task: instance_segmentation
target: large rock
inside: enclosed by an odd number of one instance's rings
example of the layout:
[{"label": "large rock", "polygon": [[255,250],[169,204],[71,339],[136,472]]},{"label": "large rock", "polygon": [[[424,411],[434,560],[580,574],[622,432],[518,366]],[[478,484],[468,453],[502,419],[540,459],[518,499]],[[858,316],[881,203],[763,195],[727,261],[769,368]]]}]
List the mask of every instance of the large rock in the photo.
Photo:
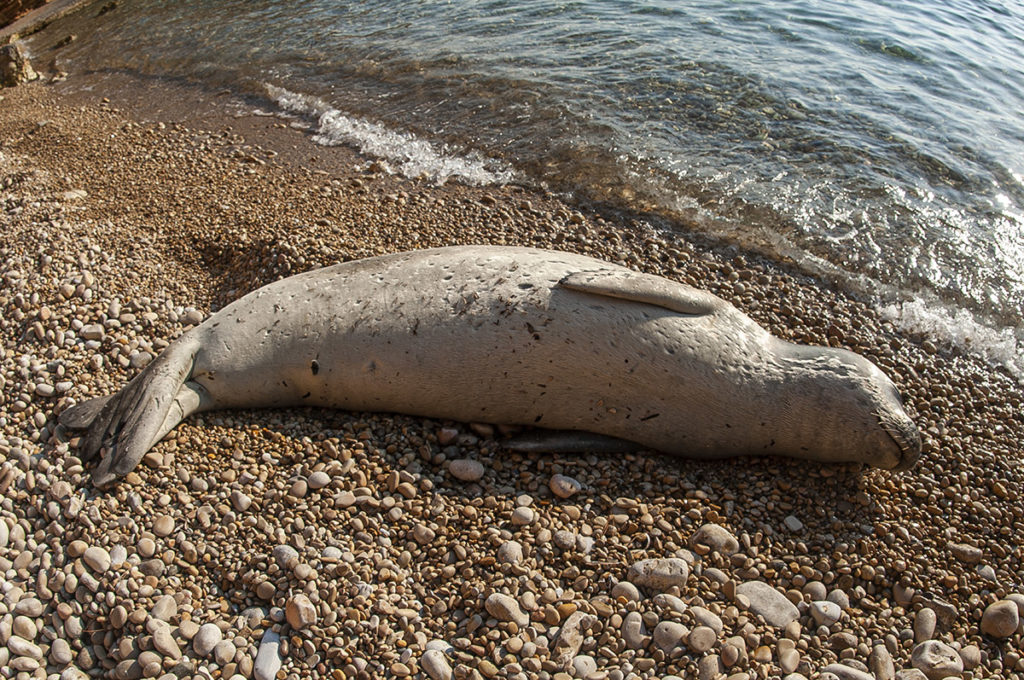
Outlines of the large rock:
[{"label": "large rock", "polygon": [[749,599],[749,611],[761,616],[770,625],[782,628],[799,619],[799,612],[796,606],[781,593],[764,581],[748,581],[737,586],[736,591],[737,596],[741,595]]},{"label": "large rock", "polygon": [[7,45],[0,46],[0,86],[9,87],[37,79],[38,75],[32,67],[19,42],[15,42]]}]

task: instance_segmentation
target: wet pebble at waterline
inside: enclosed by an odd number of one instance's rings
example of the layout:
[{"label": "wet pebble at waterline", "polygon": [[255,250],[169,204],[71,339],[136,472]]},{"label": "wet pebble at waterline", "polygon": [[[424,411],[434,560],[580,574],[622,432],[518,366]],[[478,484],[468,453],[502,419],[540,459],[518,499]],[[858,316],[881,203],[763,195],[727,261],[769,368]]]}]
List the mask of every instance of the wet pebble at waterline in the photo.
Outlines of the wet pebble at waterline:
[{"label": "wet pebble at waterline", "polygon": [[[347,678],[761,678],[829,671],[840,677],[1008,677],[1021,672],[1021,475],[1015,442],[1024,441],[1019,390],[970,359],[927,351],[879,321],[863,306],[767,263],[640,231],[625,237],[596,215],[580,218],[551,199],[510,189],[435,188],[361,171],[334,178],[233,157],[228,151],[247,142],[232,133],[135,123],[112,111],[61,107],[30,91],[9,94],[0,113],[0,199],[11,229],[0,247],[0,332],[4,336],[0,412],[0,663],[25,677],[140,677]],[[502,449],[494,428],[403,417],[304,410],[213,413],[190,419],[157,445],[124,481],[105,493],[92,490],[74,440],[53,419],[69,403],[115,390],[208,309],[272,279],[339,259],[457,241],[512,242],[577,250],[710,288],[788,339],[847,346],[868,355],[898,378],[926,434],[926,457],[917,469],[903,475],[778,460],[739,460],[710,464],[646,455],[520,455]]]}]

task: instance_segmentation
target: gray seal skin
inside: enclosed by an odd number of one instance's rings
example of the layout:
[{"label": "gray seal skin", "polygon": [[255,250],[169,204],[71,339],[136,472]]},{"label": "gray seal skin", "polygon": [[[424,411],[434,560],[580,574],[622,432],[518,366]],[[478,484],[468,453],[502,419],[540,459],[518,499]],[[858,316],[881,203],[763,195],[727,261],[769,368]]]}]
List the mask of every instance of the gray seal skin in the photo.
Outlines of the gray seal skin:
[{"label": "gray seal skin", "polygon": [[857,462],[888,469],[908,469],[920,455],[920,434],[904,410],[894,384],[870,361],[846,350],[795,345],[775,338],[730,304],[705,291],[584,256],[526,248],[471,246],[409,252],[344,263],[279,280],[238,299],[177,339],[118,394],[88,401],[64,411],[60,421],[70,428],[89,428],[80,450],[84,460],[103,453],[92,479],[101,488],[133,469],[148,449],[192,412],[230,408],[316,406],[566,430],[595,435],[595,446],[611,438],[682,456],[703,459],[770,454],[830,462]]}]

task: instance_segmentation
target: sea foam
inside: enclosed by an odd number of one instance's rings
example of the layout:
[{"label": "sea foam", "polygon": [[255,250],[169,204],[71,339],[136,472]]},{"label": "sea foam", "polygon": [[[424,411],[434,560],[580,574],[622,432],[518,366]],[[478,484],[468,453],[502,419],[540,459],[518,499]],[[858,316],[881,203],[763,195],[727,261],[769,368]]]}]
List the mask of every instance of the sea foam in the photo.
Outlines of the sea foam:
[{"label": "sea foam", "polygon": [[317,127],[313,139],[315,143],[326,146],[348,145],[357,149],[362,153],[386,161],[397,173],[410,178],[425,178],[437,184],[442,184],[451,179],[473,186],[500,185],[515,181],[516,172],[503,162],[483,157],[476,153],[460,154],[453,151],[448,145],[433,143],[410,133],[392,130],[380,124],[345,114],[315,96],[294,92],[267,83],[266,88],[269,96],[286,112],[317,118]]},{"label": "sea foam", "polygon": [[990,364],[1004,368],[1024,385],[1024,331],[1007,328],[997,329],[980,322],[969,312],[963,309],[953,309],[940,305],[930,305],[918,297],[902,302],[880,305],[878,309],[881,316],[907,332],[923,334],[940,344],[947,344],[980,357]]}]

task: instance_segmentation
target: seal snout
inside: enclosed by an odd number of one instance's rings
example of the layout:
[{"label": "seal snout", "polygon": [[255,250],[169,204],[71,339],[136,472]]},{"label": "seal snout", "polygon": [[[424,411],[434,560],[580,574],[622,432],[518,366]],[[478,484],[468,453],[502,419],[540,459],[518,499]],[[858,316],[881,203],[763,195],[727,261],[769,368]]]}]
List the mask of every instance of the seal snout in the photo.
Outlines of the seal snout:
[{"label": "seal snout", "polygon": [[900,457],[896,465],[889,469],[895,472],[910,470],[920,458],[922,447],[922,442],[920,431],[910,418],[902,410],[897,414],[883,414],[880,419],[882,427],[900,449]]}]

